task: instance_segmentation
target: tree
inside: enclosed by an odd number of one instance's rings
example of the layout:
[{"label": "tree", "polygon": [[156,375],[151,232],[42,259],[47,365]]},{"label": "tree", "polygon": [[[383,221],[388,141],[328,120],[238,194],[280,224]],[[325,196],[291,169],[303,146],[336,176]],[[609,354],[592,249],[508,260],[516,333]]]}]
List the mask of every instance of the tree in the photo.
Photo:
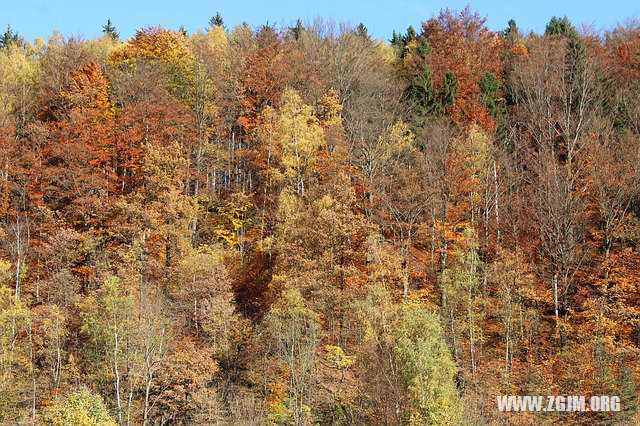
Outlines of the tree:
[{"label": "tree", "polygon": [[400,371],[405,383],[411,403],[406,419],[411,424],[454,424],[460,414],[460,403],[454,380],[456,369],[441,330],[437,316],[427,311],[424,306],[413,302],[407,302],[402,306],[400,320],[395,333],[397,338],[395,349],[397,353],[400,367]]},{"label": "tree", "polygon": [[424,201],[429,199],[430,195],[424,187],[421,177],[421,159],[418,151],[413,144],[414,136],[406,124],[400,121],[390,128],[382,138],[379,153],[370,153],[378,158],[370,158],[378,164],[372,164],[377,170],[376,176],[368,176],[371,180],[373,196],[380,200],[380,204],[376,209],[378,213],[374,219],[387,236],[394,240],[399,249],[402,260],[403,274],[402,291],[403,297],[408,297],[410,279],[408,270],[411,254],[412,245],[418,231],[418,225],[424,212]]},{"label": "tree", "polygon": [[100,67],[92,61],[71,74],[72,78],[68,88],[61,93],[65,101],[67,113],[62,116],[60,120],[51,124],[51,142],[44,147],[43,155],[46,166],[44,170],[45,191],[49,194],[47,203],[52,209],[64,212],[67,226],[81,230],[99,226],[101,212],[105,209],[103,205],[116,190],[114,139],[114,120],[111,102],[108,95],[107,80]]},{"label": "tree", "polygon": [[368,29],[364,25],[362,22],[360,22],[355,31],[358,37],[368,38],[369,37],[368,33]]},{"label": "tree", "polygon": [[506,392],[510,392],[514,365],[514,355],[522,351],[520,345],[526,345],[526,339],[524,332],[525,322],[531,322],[531,313],[526,304],[530,303],[527,296],[531,294],[533,289],[533,274],[528,270],[530,266],[525,264],[519,255],[503,250],[497,253],[495,261],[491,264],[489,274],[489,281],[497,286],[496,292],[497,312],[503,326],[504,346],[504,383]]},{"label": "tree", "polygon": [[110,19],[108,19],[106,24],[102,26],[102,32],[107,36],[113,39],[114,40],[119,41],[119,34],[116,29],[112,24]]},{"label": "tree", "polygon": [[371,408],[364,418],[370,418],[372,423],[402,423],[405,411],[404,398],[405,384],[400,372],[398,353],[395,349],[396,341],[394,334],[397,325],[398,313],[398,307],[386,287],[390,284],[386,280],[396,275],[399,281],[399,273],[394,274],[392,269],[399,269],[399,265],[393,265],[394,259],[389,259],[389,253],[381,247],[374,246],[371,254],[375,257],[372,268],[372,275],[375,280],[368,290],[365,298],[356,305],[358,321],[363,334],[362,343],[358,346],[357,361],[357,367],[362,377],[362,394],[370,403]]},{"label": "tree", "polygon": [[[456,360],[459,365],[465,365],[461,359],[465,356],[458,350],[458,346],[468,348],[468,363],[471,374],[471,382],[475,385],[477,378],[477,368],[481,351],[481,346],[484,339],[481,324],[484,308],[484,302],[481,288],[484,277],[484,266],[479,257],[477,240],[473,229],[468,227],[465,231],[464,241],[456,248],[457,253],[451,270],[445,271],[442,285],[444,318],[448,317],[451,330],[451,339]],[[468,339],[466,345],[462,339],[462,335]]]},{"label": "tree", "polygon": [[158,370],[157,377],[152,390],[151,395],[153,402],[150,409],[150,418],[168,421],[189,423],[200,419],[210,423],[214,418],[200,415],[207,413],[216,402],[215,389],[211,389],[213,376],[218,370],[218,364],[212,359],[210,347],[204,345],[200,345],[190,337],[185,337],[175,342],[169,353]]},{"label": "tree", "polygon": [[31,319],[29,310],[21,299],[15,296],[13,291],[4,284],[0,284],[0,419],[7,420],[18,415],[21,410],[19,401],[23,401],[26,394],[29,371],[25,367],[29,364],[29,349],[22,335],[28,330]]},{"label": "tree", "polygon": [[507,28],[503,31],[503,35],[505,39],[511,41],[516,40],[520,37],[519,30],[517,26],[516,22],[513,18],[508,21]]},{"label": "tree", "polygon": [[573,32],[575,32],[575,30],[566,16],[562,18],[557,17],[553,16],[547,24],[545,28],[545,35],[569,35]]},{"label": "tree", "polygon": [[43,326],[44,330],[44,345],[47,351],[46,358],[49,365],[52,371],[52,380],[54,388],[56,402],[58,399],[58,394],[61,383],[61,378],[63,367],[65,352],[65,341],[68,336],[67,321],[60,309],[56,305],[52,305],[49,310],[48,316],[45,318]]},{"label": "tree", "polygon": [[[640,283],[640,24],[632,20],[601,33],[577,30],[566,18],[553,17],[544,31],[523,33],[513,20],[494,32],[484,18],[467,7],[461,11],[444,10],[421,25],[393,35],[389,43],[373,38],[364,25],[298,20],[284,27],[239,25],[228,30],[218,12],[202,30],[143,28],[122,43],[110,19],[95,39],[65,38],[58,32],[28,44],[10,28],[0,38],[0,423],[99,424],[128,424],[477,424],[505,422],[495,414],[495,394],[572,394],[621,396],[621,413],[583,413],[583,422],[634,422],[638,414]],[[572,422],[568,413],[519,416],[521,422]]]},{"label": "tree", "polygon": [[318,343],[318,326],[316,315],[305,306],[305,301],[297,288],[286,288],[277,302],[272,307],[264,320],[265,328],[273,345],[273,354],[277,362],[276,367],[277,374],[274,379],[285,387],[286,391],[284,402],[287,408],[286,417],[280,420],[284,421],[288,418],[295,423],[304,423],[311,420],[311,406],[313,402],[315,359],[316,347]]},{"label": "tree", "polygon": [[304,30],[304,28],[300,19],[297,19],[296,24],[296,26],[291,28],[291,30],[293,34],[295,40],[299,40]]},{"label": "tree", "polygon": [[11,45],[23,46],[25,43],[24,39],[17,33],[13,31],[10,25],[8,25],[6,30],[4,34],[0,38],[0,49],[7,48]]},{"label": "tree", "polygon": [[214,27],[224,27],[224,22],[219,12],[216,12],[216,15],[210,18],[209,22],[209,26],[213,28]]},{"label": "tree", "polygon": [[[425,88],[427,95],[430,91],[436,99],[440,98],[440,105],[446,113],[454,123],[467,125],[475,123],[489,130],[495,125],[489,117],[478,96],[478,76],[488,71],[499,77],[502,66],[502,59],[500,53],[503,41],[496,37],[485,25],[485,20],[468,7],[458,13],[448,9],[441,11],[440,15],[423,23],[421,36],[407,45],[408,53],[404,58],[404,67],[409,76],[417,76],[427,72],[431,73],[432,83],[424,76],[422,84]],[[437,98],[432,90],[426,90],[431,85],[440,94]]]},{"label": "tree", "polygon": [[[557,39],[531,46],[530,57],[516,64],[513,76],[514,89],[522,106],[518,120],[527,127],[532,148],[529,153],[536,176],[536,183],[533,192],[538,200],[535,205],[539,224],[541,247],[548,261],[544,276],[551,284],[556,325],[560,331],[559,317],[566,317],[575,275],[584,258],[584,228],[582,219],[586,213],[582,177],[586,170],[585,150],[591,135],[601,132],[600,122],[596,118],[595,65],[575,41]],[[544,74],[539,71],[541,65],[545,70]]]},{"label": "tree", "polygon": [[50,408],[46,410],[42,417],[43,424],[54,426],[61,426],[70,424],[88,426],[115,426],[116,424],[110,416],[101,396],[91,392],[88,388],[83,387],[70,393],[62,400]]},{"label": "tree", "polygon": [[280,110],[276,129],[275,138],[281,145],[282,157],[281,161],[282,169],[282,177],[287,185],[301,198],[305,196],[305,188],[311,185],[309,181],[313,172],[313,167],[316,162],[316,153],[324,143],[322,129],[313,115],[313,109],[309,106],[304,104],[298,94],[291,90],[286,90],[282,98],[282,106]]},{"label": "tree", "polygon": [[90,336],[87,346],[87,354],[93,353],[93,367],[97,368],[106,363],[109,369],[107,378],[112,384],[111,390],[114,395],[118,424],[123,425],[130,409],[130,404],[125,406],[125,393],[127,386],[132,384],[136,371],[126,368],[126,366],[130,366],[137,354],[135,344],[131,339],[133,332],[133,322],[132,301],[122,287],[120,279],[114,276],[107,276],[100,289],[84,301],[81,307],[82,313],[82,331]]}]

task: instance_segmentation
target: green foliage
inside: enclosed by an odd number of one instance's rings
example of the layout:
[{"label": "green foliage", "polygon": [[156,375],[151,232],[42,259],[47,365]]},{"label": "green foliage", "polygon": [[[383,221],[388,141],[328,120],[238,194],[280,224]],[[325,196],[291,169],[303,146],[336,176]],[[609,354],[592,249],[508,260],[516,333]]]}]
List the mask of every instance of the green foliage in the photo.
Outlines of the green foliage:
[{"label": "green foliage", "polygon": [[490,115],[496,120],[498,127],[496,132],[499,139],[505,136],[507,131],[507,114],[504,95],[504,88],[502,84],[494,74],[490,72],[485,72],[482,76],[478,84],[479,87],[480,97],[485,104]]},{"label": "green foliage", "polygon": [[356,35],[360,37],[367,38],[369,37],[368,32],[368,30],[361,21],[357,27],[356,28],[356,32],[355,30]]},{"label": "green foliage", "polygon": [[217,27],[224,27],[224,22],[219,12],[216,12],[216,15],[210,18],[209,22],[209,26],[212,28]]},{"label": "green foliage", "polygon": [[413,302],[409,302],[402,305],[400,319],[395,329],[396,343],[395,349],[400,362],[401,370],[411,403],[407,419],[409,423],[418,425],[429,424],[447,425],[455,423],[459,416],[461,408],[454,380],[456,369],[449,350],[443,335],[438,316],[428,311],[423,305]]},{"label": "green foliage", "polygon": [[514,19],[509,19],[507,28],[503,31],[503,35],[506,41],[513,41],[519,38],[520,36],[518,28]]},{"label": "green foliage", "polygon": [[424,37],[420,37],[417,44],[416,48],[416,52],[422,59],[426,59],[428,55],[429,55],[431,51],[431,47],[428,42]]},{"label": "green foliage", "polygon": [[568,18],[565,16],[561,18],[553,16],[545,28],[545,35],[568,35],[576,32]]},{"label": "green foliage", "polygon": [[406,33],[404,35],[393,32],[392,38],[390,41],[392,45],[398,47],[400,50],[400,57],[404,57],[405,53],[405,48],[409,42],[411,42],[416,36],[415,30],[413,26],[409,26]]},{"label": "green foliage", "polygon": [[494,118],[506,112],[504,105],[501,101],[501,97],[502,85],[495,75],[490,72],[485,72],[479,82],[479,86],[481,97],[485,102],[490,113]]},{"label": "green foliage", "polygon": [[119,34],[116,29],[112,24],[110,19],[108,19],[106,24],[102,26],[102,32],[107,36],[111,38],[116,41],[119,40]]},{"label": "green foliage", "polygon": [[441,111],[443,112],[453,105],[457,92],[457,79],[453,71],[446,71],[443,78],[443,87],[440,96]]},{"label": "green foliage", "polygon": [[115,426],[116,422],[111,418],[105,405],[100,395],[95,393],[84,387],[72,392],[62,400],[57,402],[42,415],[42,423],[51,426],[65,426],[69,425],[78,426]]},{"label": "green foliage", "polygon": [[25,45],[24,39],[17,33],[13,31],[10,25],[8,24],[7,29],[4,33],[0,38],[0,49],[6,48],[12,45],[17,45],[19,48]]},{"label": "green foliage", "polygon": [[421,58],[421,62],[418,66],[418,70],[413,77],[407,89],[407,97],[411,107],[410,119],[413,123],[412,131],[418,135],[430,118],[443,116],[447,110],[453,105],[457,94],[457,79],[455,75],[452,71],[445,72],[441,89],[437,90],[434,85],[432,73],[427,58],[431,49],[425,38],[420,38],[416,50],[417,56]]},{"label": "green foliage", "polygon": [[291,28],[291,30],[295,40],[299,40],[304,30],[304,28],[300,19],[297,19],[296,24],[296,26]]},{"label": "green foliage", "polygon": [[585,46],[583,42],[575,32],[573,32],[568,35],[567,48],[567,53],[565,58],[567,70],[567,79],[570,84],[578,84],[582,83],[583,76],[586,63],[587,54]]}]

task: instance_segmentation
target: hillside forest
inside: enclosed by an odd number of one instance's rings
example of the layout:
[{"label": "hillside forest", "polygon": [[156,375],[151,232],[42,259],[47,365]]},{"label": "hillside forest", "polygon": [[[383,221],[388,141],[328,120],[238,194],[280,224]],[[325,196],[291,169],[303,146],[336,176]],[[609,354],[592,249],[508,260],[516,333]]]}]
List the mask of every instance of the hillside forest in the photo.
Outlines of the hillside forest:
[{"label": "hillside forest", "polygon": [[[553,16],[543,33],[522,33],[512,19],[501,32],[488,29],[484,17],[467,8],[461,11],[447,10],[384,41],[373,38],[362,23],[356,27],[319,18],[286,26],[227,27],[219,14],[196,33],[146,26],[124,41],[110,20],[93,40],[55,34],[28,42],[10,27],[0,39],[0,423],[58,425],[345,424],[638,424],[640,337],[640,23],[632,20],[606,31],[596,31]],[[605,413],[501,413],[496,408],[496,395],[619,395],[622,411]]]}]

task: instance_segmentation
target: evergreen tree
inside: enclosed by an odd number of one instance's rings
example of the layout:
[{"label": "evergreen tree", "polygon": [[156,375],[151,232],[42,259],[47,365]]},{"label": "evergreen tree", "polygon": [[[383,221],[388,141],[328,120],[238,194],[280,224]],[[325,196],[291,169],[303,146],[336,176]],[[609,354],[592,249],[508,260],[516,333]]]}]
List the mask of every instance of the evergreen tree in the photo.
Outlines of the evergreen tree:
[{"label": "evergreen tree", "polygon": [[485,72],[480,80],[478,84],[479,88],[480,97],[484,102],[489,113],[497,122],[497,135],[499,139],[505,136],[507,131],[507,113],[504,92],[504,88],[502,84],[494,74],[490,72]]},{"label": "evergreen tree", "polygon": [[115,40],[119,40],[119,34],[116,29],[113,25],[110,19],[108,19],[106,24],[102,26],[103,30],[102,31],[104,34],[114,39]]},{"label": "evergreen tree", "polygon": [[4,34],[0,38],[0,49],[7,47],[12,44],[24,45],[24,39],[12,30],[11,25],[8,25],[6,30]]},{"label": "evergreen tree", "polygon": [[457,79],[454,73],[450,71],[446,72],[443,77],[443,85],[441,90],[436,90],[433,81],[433,76],[427,58],[431,49],[427,41],[421,38],[418,43],[415,52],[420,57],[421,63],[407,90],[407,97],[411,105],[411,109],[410,118],[413,123],[412,131],[417,134],[426,123],[426,120],[431,116],[442,116],[454,103],[457,93]]},{"label": "evergreen tree", "polygon": [[400,48],[400,57],[404,59],[406,45],[416,37],[416,33],[413,27],[409,26],[405,35],[399,33],[393,32],[392,37],[390,41],[391,44]]},{"label": "evergreen tree", "polygon": [[296,26],[292,28],[291,29],[292,32],[295,39],[295,40],[299,40],[300,37],[304,29],[304,28],[300,19],[297,19]]},{"label": "evergreen tree", "polygon": [[575,31],[569,20],[566,16],[562,18],[556,17],[554,15],[546,26],[545,31],[545,35],[566,35],[570,34]]},{"label": "evergreen tree", "polygon": [[402,47],[402,36],[401,36],[394,30],[391,38],[389,41],[391,45],[399,47]]},{"label": "evergreen tree", "polygon": [[404,40],[403,41],[405,45],[414,38],[415,38],[416,34],[416,32],[413,26],[409,26],[407,30],[407,34],[404,36]]},{"label": "evergreen tree", "polygon": [[367,28],[362,22],[357,26],[356,31],[356,33],[358,36],[367,38],[369,37]]},{"label": "evergreen tree", "polygon": [[503,31],[503,35],[504,39],[511,42],[518,38],[520,36],[518,26],[517,28],[516,22],[513,18],[508,21],[508,27]]},{"label": "evergreen tree", "polygon": [[209,26],[212,28],[216,26],[223,27],[224,27],[224,22],[219,12],[216,12],[216,15],[210,18],[209,22]]}]

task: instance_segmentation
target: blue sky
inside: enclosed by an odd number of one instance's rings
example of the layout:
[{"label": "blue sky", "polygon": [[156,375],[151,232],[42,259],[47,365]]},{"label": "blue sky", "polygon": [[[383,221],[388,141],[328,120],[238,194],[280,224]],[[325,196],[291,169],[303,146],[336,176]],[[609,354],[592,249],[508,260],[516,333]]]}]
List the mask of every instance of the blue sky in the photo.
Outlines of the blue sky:
[{"label": "blue sky", "polygon": [[[469,1],[450,0],[446,1],[382,0],[325,0],[311,1],[307,0],[195,1],[181,0],[167,1],[131,0],[85,1],[67,0],[48,1],[40,0],[8,0],[2,7],[0,18],[0,29],[4,30],[8,23],[29,41],[38,36],[46,37],[56,29],[66,36],[75,35],[90,38],[100,34],[101,27],[109,17],[123,37],[129,37],[139,28],[149,25],[159,25],[176,30],[181,24],[190,32],[206,27],[208,20],[216,11],[220,12],[227,26],[238,24],[245,21],[254,27],[267,22],[285,25],[295,22],[296,18],[311,19],[317,16],[357,24],[362,21],[374,37],[389,39],[393,30],[405,30],[410,24],[418,28],[421,21],[433,16],[442,8],[463,9]],[[577,0],[508,0],[475,0],[470,6],[488,18],[488,25],[493,29],[503,29],[510,18],[516,19],[519,27],[524,30],[542,31],[552,15],[568,16],[574,24],[587,23],[600,30],[608,29],[630,17],[640,17],[640,0],[611,0],[607,1]]]}]

